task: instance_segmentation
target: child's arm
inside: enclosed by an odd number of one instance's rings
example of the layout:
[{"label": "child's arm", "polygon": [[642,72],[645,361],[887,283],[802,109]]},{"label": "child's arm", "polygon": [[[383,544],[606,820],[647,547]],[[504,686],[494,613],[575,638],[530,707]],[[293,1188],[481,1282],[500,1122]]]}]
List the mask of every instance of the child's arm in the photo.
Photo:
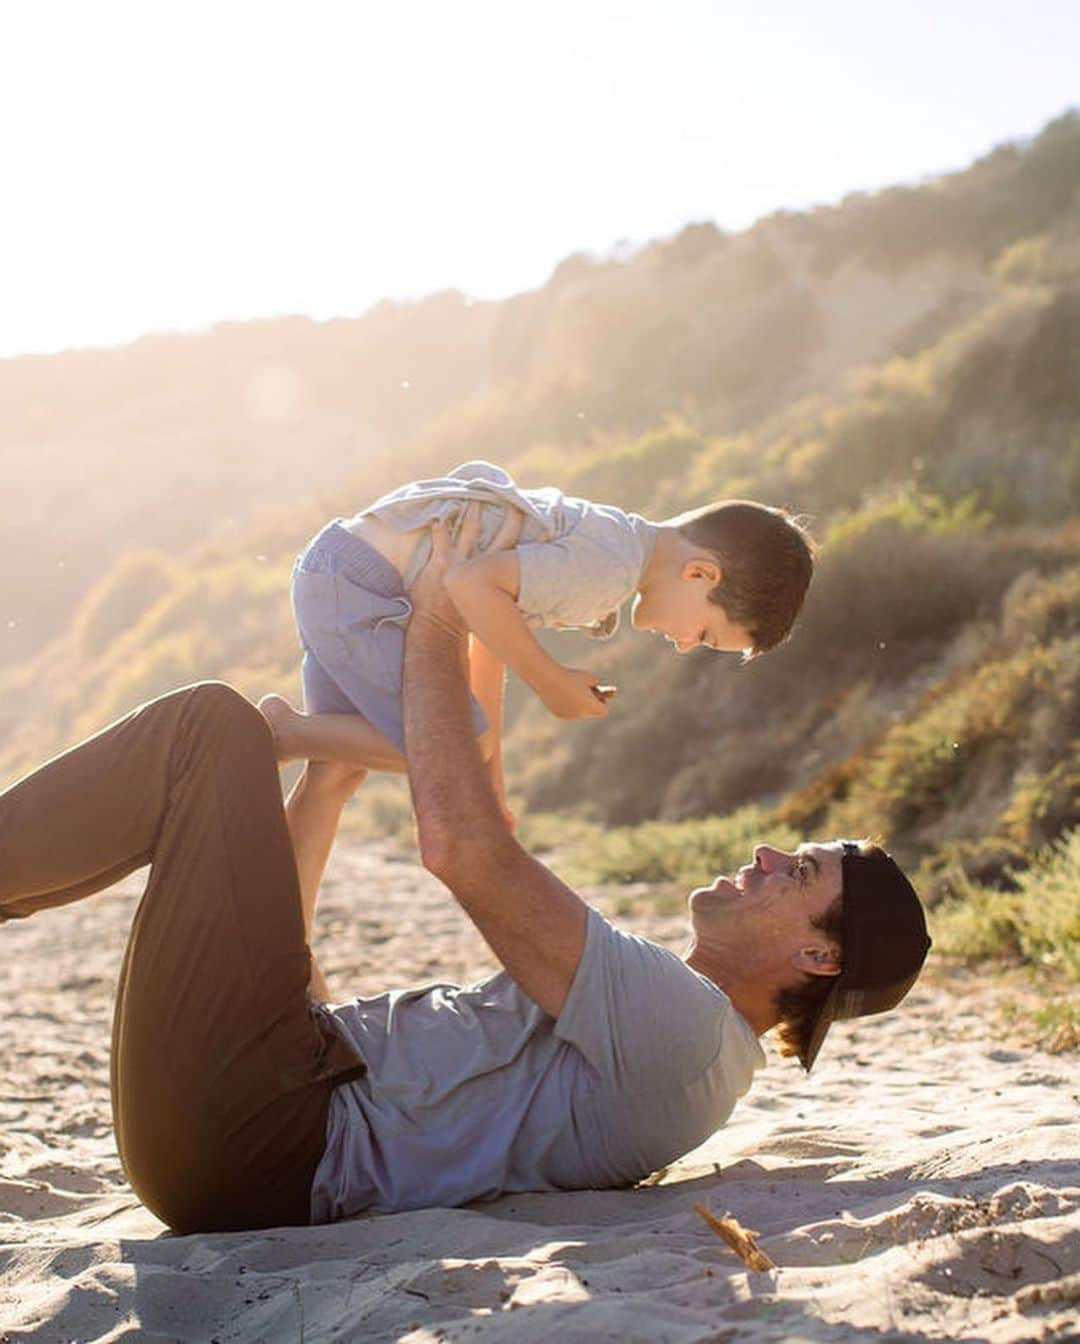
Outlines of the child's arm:
[{"label": "child's arm", "polygon": [[483,709],[488,722],[491,738],[491,753],[488,763],[488,770],[505,819],[511,830],[516,829],[516,822],[506,803],[501,751],[505,669],[503,661],[496,656],[474,635],[469,642],[469,675],[472,692]]},{"label": "child's arm", "polygon": [[606,699],[596,691],[597,679],[594,673],[565,667],[547,654],[529,629],[516,602],[520,581],[520,564],[515,550],[490,551],[447,570],[443,584],[470,630],[491,654],[512,668],[527,683],[555,716],[565,718],[603,717],[607,712]]}]

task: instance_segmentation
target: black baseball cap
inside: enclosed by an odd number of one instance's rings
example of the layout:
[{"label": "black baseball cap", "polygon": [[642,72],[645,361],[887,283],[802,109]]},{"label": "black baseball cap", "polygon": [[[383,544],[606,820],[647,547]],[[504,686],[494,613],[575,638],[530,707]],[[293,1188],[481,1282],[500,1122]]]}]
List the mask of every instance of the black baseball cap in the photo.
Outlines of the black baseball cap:
[{"label": "black baseball cap", "polygon": [[907,877],[889,854],[872,845],[867,853],[859,842],[842,840],[842,868],[843,939],[842,968],[821,1005],[802,1062],[808,1072],[812,1066],[832,1022],[881,1013],[896,1006],[915,983],[931,945],[921,903]]}]

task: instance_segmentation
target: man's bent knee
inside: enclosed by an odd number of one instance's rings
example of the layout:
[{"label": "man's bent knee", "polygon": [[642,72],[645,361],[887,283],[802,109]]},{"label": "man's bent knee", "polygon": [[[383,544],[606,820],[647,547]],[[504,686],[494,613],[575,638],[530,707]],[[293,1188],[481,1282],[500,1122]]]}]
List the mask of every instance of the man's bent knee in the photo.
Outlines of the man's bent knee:
[{"label": "man's bent knee", "polygon": [[254,704],[232,686],[222,681],[206,681],[191,685],[176,693],[185,698],[184,718],[189,724],[228,738],[239,736],[255,745],[264,744],[272,748],[273,738],[269,726]]},{"label": "man's bent knee", "polygon": [[190,705],[198,707],[203,712],[229,715],[251,711],[257,713],[255,706],[230,684],[216,680],[207,680],[191,684],[176,693],[186,697]]}]

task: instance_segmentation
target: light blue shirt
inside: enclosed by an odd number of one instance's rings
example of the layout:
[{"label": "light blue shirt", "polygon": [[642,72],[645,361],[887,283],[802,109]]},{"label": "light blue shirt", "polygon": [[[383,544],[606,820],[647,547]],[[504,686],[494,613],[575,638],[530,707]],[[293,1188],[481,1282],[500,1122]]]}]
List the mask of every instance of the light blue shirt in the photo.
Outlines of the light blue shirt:
[{"label": "light blue shirt", "polygon": [[584,951],[559,1019],[541,1011],[504,971],[472,986],[432,985],[359,999],[329,1010],[338,1028],[359,1051],[369,1067],[365,1077],[337,1088],[331,1098],[326,1149],[312,1184],[311,1220],[324,1223],[366,1211],[392,1211],[431,1206],[453,1206],[514,1191],[614,1187],[633,1183],[696,1146],[724,1122],[766,1058],[752,1029],[721,990],[661,946],[617,929],[590,907]]}]

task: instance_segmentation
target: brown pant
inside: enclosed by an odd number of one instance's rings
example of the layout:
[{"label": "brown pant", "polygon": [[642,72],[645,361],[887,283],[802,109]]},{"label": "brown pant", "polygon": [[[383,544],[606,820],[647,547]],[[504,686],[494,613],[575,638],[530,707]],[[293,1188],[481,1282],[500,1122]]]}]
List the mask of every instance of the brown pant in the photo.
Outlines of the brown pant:
[{"label": "brown pant", "polygon": [[204,682],[148,703],[0,793],[0,919],[18,917],[88,896],[149,861],[150,878],[133,920],[117,991],[111,1057],[112,1104],[118,1150],[132,1188],[155,1214],[180,1233],[307,1223],[311,1180],[323,1150],[327,1109],[332,1086],[364,1071],[350,1047],[312,1012],[307,996],[310,957],[305,941],[298,883],[268,726],[250,703],[226,685]]}]

